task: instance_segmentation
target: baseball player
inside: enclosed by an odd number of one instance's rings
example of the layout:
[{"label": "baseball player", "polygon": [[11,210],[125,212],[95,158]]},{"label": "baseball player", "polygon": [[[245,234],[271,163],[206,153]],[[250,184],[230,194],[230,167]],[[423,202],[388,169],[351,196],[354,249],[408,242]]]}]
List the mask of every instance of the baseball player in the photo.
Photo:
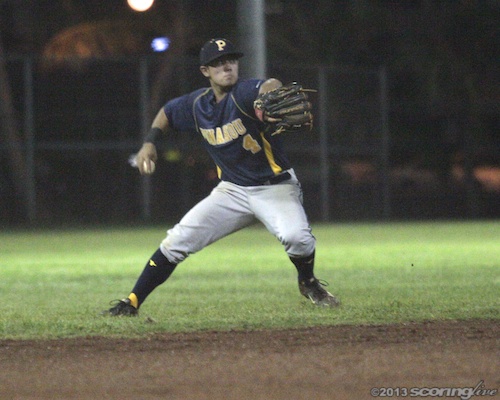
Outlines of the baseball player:
[{"label": "baseball player", "polygon": [[314,275],[315,239],[302,204],[301,186],[292,167],[284,154],[282,144],[282,134],[272,134],[266,127],[280,121],[253,107],[258,96],[282,86],[280,81],[272,78],[265,80],[256,79],[240,80],[238,72],[239,59],[243,56],[228,39],[214,38],[205,43],[200,52],[200,71],[209,81],[210,87],[197,90],[169,101],[160,109],[153,121],[151,129],[136,157],[136,162],[141,174],[150,174],[154,172],[157,155],[155,144],[159,136],[168,131],[190,133],[199,136],[216,165],[220,182],[207,197],[196,205],[172,228],[148,261],[128,297],[115,302],[114,306],[103,313],[115,316],[135,316],[149,294],[158,286],[166,281],[179,263],[206,246],[259,220],[280,241],[298,272],[298,284],[300,293],[316,305],[334,307],[341,304]]}]

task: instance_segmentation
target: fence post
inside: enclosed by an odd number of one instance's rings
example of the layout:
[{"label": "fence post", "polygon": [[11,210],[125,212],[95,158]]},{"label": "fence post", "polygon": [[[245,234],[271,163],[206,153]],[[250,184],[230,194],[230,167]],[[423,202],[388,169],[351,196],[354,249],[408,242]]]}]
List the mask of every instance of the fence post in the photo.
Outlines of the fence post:
[{"label": "fence post", "polygon": [[[141,127],[141,141],[148,131],[151,123],[150,119],[149,104],[148,68],[148,59],[146,55],[140,58],[139,72],[140,76],[139,82],[140,86],[140,105]],[[141,186],[142,216],[144,220],[149,221],[151,218],[151,210],[152,188],[151,176],[146,175],[141,177]]]},{"label": "fence post", "polygon": [[381,186],[382,194],[382,215],[383,219],[389,219],[391,216],[391,201],[389,169],[390,140],[389,119],[389,98],[388,93],[387,70],[385,66],[382,66],[379,70],[380,93],[381,135],[381,174],[382,182]]},{"label": "fence post", "polygon": [[26,145],[26,186],[27,208],[27,216],[29,223],[35,222],[37,211],[37,203],[35,169],[35,141],[34,118],[34,99],[33,76],[33,57],[26,57],[23,61],[24,85],[24,130]]},{"label": "fence post", "polygon": [[320,147],[319,151],[320,161],[320,187],[321,209],[321,218],[323,222],[328,222],[330,218],[330,198],[329,194],[330,188],[330,168],[329,157],[328,134],[328,123],[327,119],[328,113],[327,76],[325,67],[320,66],[318,70],[318,82],[319,90],[318,96],[319,110],[319,127]]}]

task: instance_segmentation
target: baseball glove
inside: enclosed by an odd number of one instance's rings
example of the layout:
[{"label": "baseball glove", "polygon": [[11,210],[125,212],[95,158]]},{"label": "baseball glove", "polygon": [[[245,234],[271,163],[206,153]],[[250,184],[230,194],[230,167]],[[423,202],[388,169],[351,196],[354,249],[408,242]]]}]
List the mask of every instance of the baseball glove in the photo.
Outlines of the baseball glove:
[{"label": "baseball glove", "polygon": [[311,131],[313,123],[312,105],[308,100],[308,96],[306,92],[315,92],[315,90],[309,89],[303,89],[300,84],[295,82],[287,84],[268,92],[260,94],[254,102],[254,107],[258,116],[262,116],[261,120],[268,122],[268,117],[276,121],[270,122],[270,130],[272,135],[288,132],[306,129]]}]

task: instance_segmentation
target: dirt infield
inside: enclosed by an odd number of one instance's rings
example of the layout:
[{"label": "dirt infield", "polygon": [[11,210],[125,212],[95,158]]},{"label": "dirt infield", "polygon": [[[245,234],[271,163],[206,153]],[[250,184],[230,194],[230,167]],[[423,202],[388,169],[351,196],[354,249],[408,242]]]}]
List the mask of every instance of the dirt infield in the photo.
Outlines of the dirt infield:
[{"label": "dirt infield", "polygon": [[472,398],[500,398],[500,394],[491,392],[500,388],[500,321],[452,321],[386,326],[339,326],[292,330],[236,332],[208,332],[188,334],[164,334],[135,340],[93,338],[40,341],[0,341],[0,400],[27,399],[241,399],[373,399],[371,388],[390,387],[387,397],[398,398],[447,398],[432,396],[409,397],[411,388],[475,387],[483,381],[482,392],[489,390],[490,396],[476,396]]}]

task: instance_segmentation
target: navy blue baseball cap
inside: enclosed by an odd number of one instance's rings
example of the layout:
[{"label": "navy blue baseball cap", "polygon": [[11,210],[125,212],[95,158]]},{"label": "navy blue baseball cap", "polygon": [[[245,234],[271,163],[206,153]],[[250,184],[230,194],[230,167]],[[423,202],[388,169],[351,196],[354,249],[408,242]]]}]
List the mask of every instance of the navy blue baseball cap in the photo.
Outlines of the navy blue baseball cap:
[{"label": "navy blue baseball cap", "polygon": [[220,57],[230,55],[240,59],[244,54],[236,50],[236,49],[232,42],[224,38],[213,38],[205,43],[202,48],[200,52],[200,64],[204,66],[215,60]]}]

